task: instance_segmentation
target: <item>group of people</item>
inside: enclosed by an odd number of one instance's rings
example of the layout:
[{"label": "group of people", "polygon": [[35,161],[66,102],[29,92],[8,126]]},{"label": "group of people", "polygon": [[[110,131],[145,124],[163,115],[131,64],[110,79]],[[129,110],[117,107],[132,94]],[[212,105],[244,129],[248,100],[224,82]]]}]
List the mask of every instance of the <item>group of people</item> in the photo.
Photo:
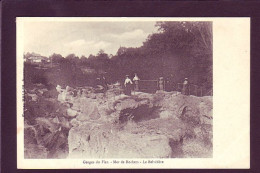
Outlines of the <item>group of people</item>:
[{"label": "group of people", "polygon": [[137,76],[136,72],[135,75],[133,79],[133,82],[132,81],[129,76],[130,75],[126,75],[126,78],[124,82],[125,90],[125,94],[127,95],[131,95],[131,92],[133,88],[133,83],[134,81],[134,90],[138,90],[139,89],[138,86],[138,81],[141,79]]},{"label": "group of people", "polygon": [[[132,91],[133,90],[137,91],[139,90],[139,86],[138,83],[140,80],[140,79],[136,73],[135,74],[135,75],[131,81],[129,74],[128,76],[127,74],[124,82],[124,89],[125,87],[124,92],[125,94],[130,96]],[[189,85],[188,78],[185,78],[182,86],[182,94],[187,95],[189,95]],[[100,79],[101,84],[104,88],[105,91],[109,90],[108,89],[108,84],[106,80],[105,76],[101,76]]]},{"label": "group of people", "polygon": [[[125,94],[127,95],[131,95],[132,87],[133,89],[133,85],[134,83],[134,90],[138,91],[139,90],[138,86],[139,88],[138,82],[140,79],[137,75],[136,73],[133,79],[133,82],[132,81],[129,76],[130,75],[126,75],[126,78],[124,83],[125,89]],[[182,90],[181,93],[185,95],[189,95],[189,85],[188,78],[185,78],[182,86]]]}]

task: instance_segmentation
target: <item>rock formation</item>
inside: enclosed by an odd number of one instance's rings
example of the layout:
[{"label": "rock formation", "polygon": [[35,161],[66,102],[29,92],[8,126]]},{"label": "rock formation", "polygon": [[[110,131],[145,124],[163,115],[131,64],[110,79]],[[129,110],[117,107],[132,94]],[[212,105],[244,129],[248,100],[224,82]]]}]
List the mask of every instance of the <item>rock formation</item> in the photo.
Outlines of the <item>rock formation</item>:
[{"label": "rock formation", "polygon": [[[98,89],[89,87],[77,88],[66,87],[64,90],[59,86],[56,87],[56,92],[52,91],[47,94],[35,91],[28,94],[24,93],[27,99],[25,106],[27,110],[26,115],[26,121],[29,122],[29,126],[26,130],[26,134],[30,136],[34,135],[36,140],[31,142],[26,140],[26,154],[29,158],[36,156],[28,148],[29,144],[34,147],[37,152],[42,146],[46,150],[45,155],[39,155],[39,157],[56,157],[60,154],[62,157],[73,158],[151,158],[194,157],[212,157],[212,145],[213,141],[212,124],[213,119],[212,110],[212,97],[199,97],[182,95],[176,92],[169,92],[159,91],[155,94],[151,94],[140,92],[136,92],[131,96],[125,96],[119,86],[110,86],[106,93],[100,93]],[[30,128],[34,124],[38,128]],[[44,136],[39,140],[39,134]],[[53,145],[55,140],[57,144]]]}]

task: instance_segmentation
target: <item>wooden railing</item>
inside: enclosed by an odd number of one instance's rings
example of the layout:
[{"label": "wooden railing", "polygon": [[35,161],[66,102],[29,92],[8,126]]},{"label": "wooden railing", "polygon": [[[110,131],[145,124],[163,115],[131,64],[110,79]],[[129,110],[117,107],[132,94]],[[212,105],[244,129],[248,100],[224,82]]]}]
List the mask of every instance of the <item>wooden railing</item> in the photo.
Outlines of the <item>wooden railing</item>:
[{"label": "wooden railing", "polygon": [[158,80],[139,80],[138,83],[139,87],[138,85],[139,91],[140,91],[152,93],[156,92],[158,89]]},{"label": "wooden railing", "polygon": [[[146,92],[150,93],[154,93],[158,90],[165,90],[166,86],[165,85],[165,80],[160,79],[158,80],[139,80],[137,84],[138,84],[138,91]],[[205,87],[193,84],[188,84],[187,90],[185,94],[188,95],[192,95],[200,97],[205,96],[212,96],[213,92],[212,93],[212,89],[208,91]],[[183,93],[183,83],[176,83],[178,84],[171,83],[171,85],[175,86],[169,91],[175,91]],[[135,81],[134,84],[136,85]]]},{"label": "wooden railing", "polygon": [[[189,84],[188,87],[188,95],[201,96],[211,96],[213,95],[213,91],[212,89],[208,91],[205,89],[206,88],[198,85],[193,84]],[[182,83],[178,83],[177,86],[177,90],[178,92],[182,92],[183,85]]]}]

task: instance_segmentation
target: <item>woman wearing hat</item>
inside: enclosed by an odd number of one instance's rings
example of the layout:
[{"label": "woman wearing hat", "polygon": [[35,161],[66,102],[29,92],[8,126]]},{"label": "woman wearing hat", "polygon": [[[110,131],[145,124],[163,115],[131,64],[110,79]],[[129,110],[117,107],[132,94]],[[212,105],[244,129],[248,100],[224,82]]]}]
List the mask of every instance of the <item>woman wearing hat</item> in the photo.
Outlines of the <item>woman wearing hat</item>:
[{"label": "woman wearing hat", "polygon": [[129,75],[126,75],[126,78],[124,83],[125,87],[125,94],[130,96],[131,95],[131,91],[132,85],[133,83],[129,77]]}]

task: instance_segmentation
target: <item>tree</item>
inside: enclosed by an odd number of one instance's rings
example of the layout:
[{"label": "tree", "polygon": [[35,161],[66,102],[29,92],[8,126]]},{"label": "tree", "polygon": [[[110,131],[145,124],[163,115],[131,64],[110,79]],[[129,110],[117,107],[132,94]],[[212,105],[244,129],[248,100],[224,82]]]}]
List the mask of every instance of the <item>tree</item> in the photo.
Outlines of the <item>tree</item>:
[{"label": "tree", "polygon": [[68,55],[64,58],[72,63],[78,64],[79,62],[79,57],[74,54],[70,54]]},{"label": "tree", "polygon": [[125,47],[121,47],[120,45],[120,48],[118,50],[116,55],[120,56],[124,54],[126,52],[127,48]]},{"label": "tree", "polygon": [[206,50],[208,52],[206,53],[212,52],[212,23],[210,22],[157,22],[156,25],[157,26],[159,31],[165,35],[165,39],[172,40],[172,44],[170,44],[171,48],[179,49],[184,50],[188,48],[189,49],[194,53],[205,53]]},{"label": "tree", "polygon": [[98,71],[106,71],[108,67],[109,59],[108,54],[107,54],[101,49],[98,54],[92,61],[92,65],[94,68],[95,69]]},{"label": "tree", "polygon": [[80,59],[80,64],[83,65],[87,65],[88,63],[88,61],[87,56],[86,58],[83,54]]},{"label": "tree", "polygon": [[126,74],[131,74],[136,72],[145,79],[157,79],[161,76],[165,77],[172,76],[175,83],[180,82],[186,77],[190,79],[192,83],[204,85],[212,87],[212,22],[157,22],[158,32],[150,35],[140,48],[132,48],[120,47],[117,52],[116,56],[111,58],[111,66],[116,70],[111,70],[111,73],[118,78],[123,76]]},{"label": "tree", "polygon": [[[99,73],[106,71],[108,76],[111,80],[113,82],[123,79],[126,74],[132,75],[136,72],[143,79],[157,79],[162,76],[166,78],[171,77],[174,83],[182,82],[185,77],[188,77],[191,83],[203,85],[207,88],[212,88],[212,64],[213,60],[212,55],[212,22],[176,22],[169,21],[165,22],[157,22],[156,25],[159,31],[148,36],[148,37],[141,47],[134,48],[120,47],[115,56],[109,57],[102,48],[95,56],[90,54],[87,59],[84,55],[79,59],[75,54],[71,54],[66,57],[65,61],[76,65],[62,68],[68,73],[76,74],[80,73],[75,71],[74,67],[79,68],[79,65],[87,66],[94,69]],[[70,79],[75,78],[75,75]]]},{"label": "tree", "polygon": [[150,55],[154,57],[156,56],[160,57],[162,62],[163,68],[163,74],[169,74],[173,69],[173,72],[178,74],[177,76],[177,80],[181,80],[185,77],[189,77],[192,82],[199,84],[212,85],[212,22],[166,22],[157,22],[156,25],[158,28],[159,33],[153,34],[149,36],[143,47],[148,51]]},{"label": "tree", "polygon": [[100,49],[97,55],[104,54],[105,53],[103,49]]},{"label": "tree", "polygon": [[90,54],[88,58],[88,60],[91,60],[95,58],[95,56],[91,54]]},{"label": "tree", "polygon": [[64,56],[63,58],[62,55],[54,53],[49,57],[52,63],[59,63],[64,60]]}]

